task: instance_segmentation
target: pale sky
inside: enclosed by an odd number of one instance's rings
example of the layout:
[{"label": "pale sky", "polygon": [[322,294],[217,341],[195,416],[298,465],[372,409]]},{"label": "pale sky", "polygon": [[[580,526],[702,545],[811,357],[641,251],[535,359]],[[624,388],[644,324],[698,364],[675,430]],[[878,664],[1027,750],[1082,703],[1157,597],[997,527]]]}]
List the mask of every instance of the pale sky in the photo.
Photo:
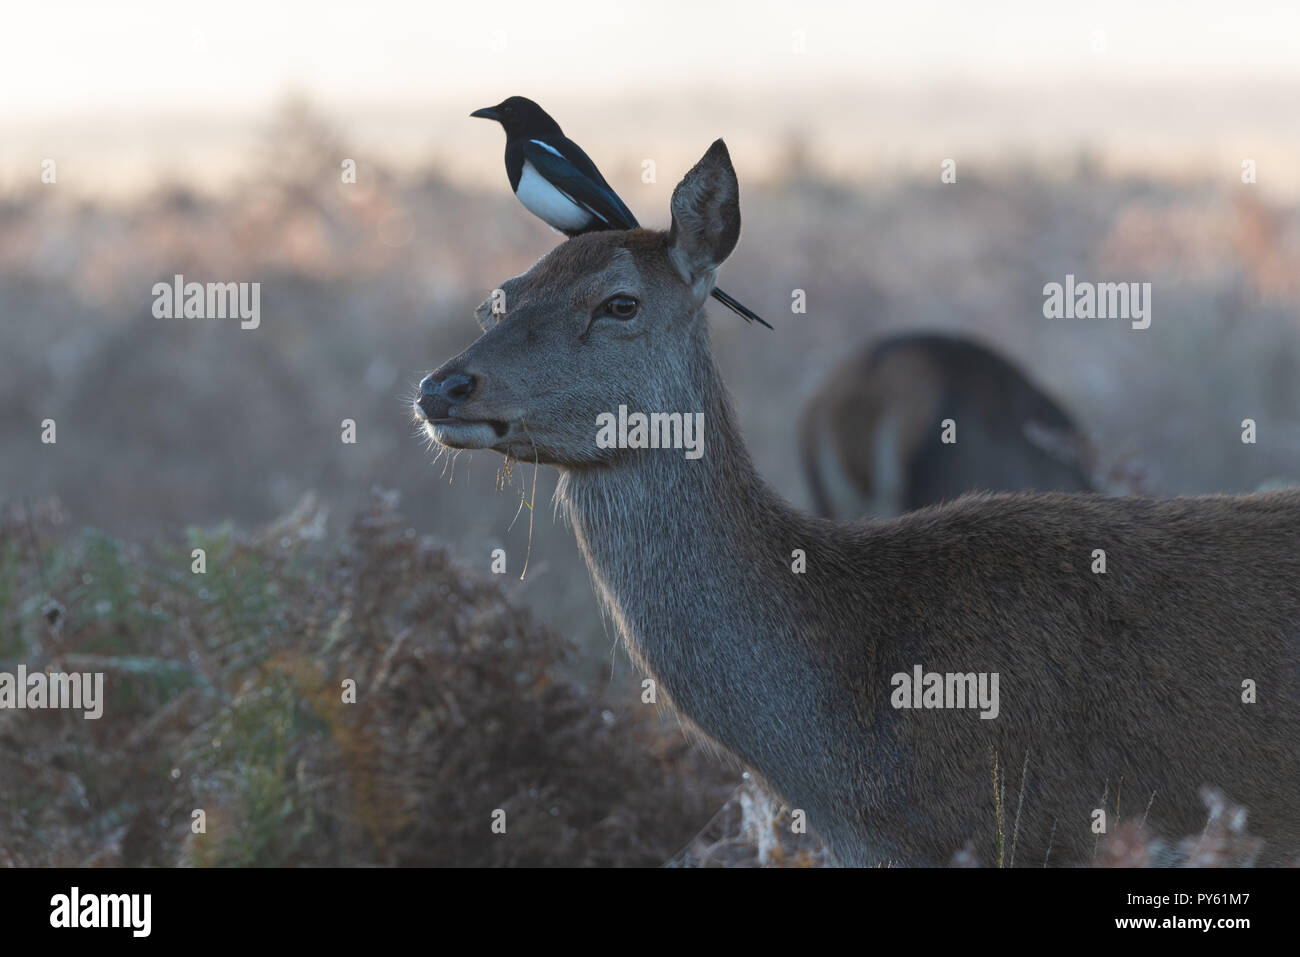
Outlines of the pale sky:
[{"label": "pale sky", "polygon": [[1076,143],[1161,158],[1192,153],[1214,166],[1271,149],[1280,161],[1300,152],[1294,102],[1300,91],[1300,3],[1231,4],[1222,0],[1055,2],[1032,0],[865,3],[664,0],[627,4],[611,0],[445,3],[234,0],[198,5],[169,0],[125,2],[14,2],[0,19],[0,191],[28,181],[44,155],[68,159],[70,184],[152,182],[162,173],[192,175],[197,167],[237,167],[250,129],[290,93],[303,94],[371,155],[439,157],[450,170],[473,174],[500,132],[465,117],[469,110],[521,92],[551,108],[569,132],[613,162],[634,163],[672,135],[683,139],[683,161],[715,135],[752,136],[769,155],[784,136],[801,135],[825,158],[854,161],[864,144],[884,157],[963,146],[1073,148]]},{"label": "pale sky", "polygon": [[[69,3],[7,3],[0,35],[0,117],[159,109],[175,106],[237,111],[269,104],[291,86],[330,101],[439,97],[467,87],[544,89],[558,94],[597,89],[604,96],[699,84],[731,89],[778,83],[826,82],[829,77],[917,82],[962,75],[1012,83],[1057,81],[1099,75],[1112,79],[1239,79],[1243,77],[1300,78],[1300,3],[1233,4],[1217,0],[1087,2],[917,2],[863,3],[662,0],[632,5],[604,0],[452,3],[231,0],[198,6],[169,0]],[[802,29],[806,53],[793,50]]]}]

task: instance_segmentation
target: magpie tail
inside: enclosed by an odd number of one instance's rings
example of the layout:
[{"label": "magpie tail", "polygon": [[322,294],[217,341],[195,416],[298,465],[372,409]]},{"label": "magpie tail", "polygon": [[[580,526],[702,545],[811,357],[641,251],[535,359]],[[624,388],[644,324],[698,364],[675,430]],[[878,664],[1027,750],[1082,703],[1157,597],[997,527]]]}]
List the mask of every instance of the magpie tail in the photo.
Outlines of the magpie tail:
[{"label": "magpie tail", "polygon": [[769,323],[720,288],[715,287],[712,291],[711,295],[738,315],[749,321],[756,321],[769,329],[773,328]]}]

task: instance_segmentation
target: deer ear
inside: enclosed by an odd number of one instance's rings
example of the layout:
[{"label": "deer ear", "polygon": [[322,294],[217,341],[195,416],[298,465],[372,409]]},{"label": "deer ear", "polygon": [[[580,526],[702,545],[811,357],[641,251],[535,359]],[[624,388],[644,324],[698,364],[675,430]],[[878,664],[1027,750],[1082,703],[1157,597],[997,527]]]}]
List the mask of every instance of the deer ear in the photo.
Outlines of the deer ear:
[{"label": "deer ear", "polygon": [[719,138],[675,188],[671,202],[672,223],[669,234],[669,255],[681,276],[703,299],[713,288],[715,270],[735,248],[741,230],[737,178],[724,142]]}]

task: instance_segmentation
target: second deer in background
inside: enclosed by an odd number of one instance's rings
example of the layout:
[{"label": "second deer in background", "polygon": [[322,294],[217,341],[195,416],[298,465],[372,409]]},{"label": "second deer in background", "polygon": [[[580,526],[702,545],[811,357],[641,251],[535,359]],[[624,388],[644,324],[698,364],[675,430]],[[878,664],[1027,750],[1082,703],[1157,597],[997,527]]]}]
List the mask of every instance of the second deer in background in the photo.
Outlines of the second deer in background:
[{"label": "second deer in background", "polygon": [[970,491],[1090,491],[1094,489],[1083,454],[1088,444],[1069,415],[1012,364],[975,341],[952,335],[925,333],[894,336],[875,343],[834,369],[806,405],[800,426],[801,457],[816,514],[846,521],[868,515],[884,517],[953,499]]}]

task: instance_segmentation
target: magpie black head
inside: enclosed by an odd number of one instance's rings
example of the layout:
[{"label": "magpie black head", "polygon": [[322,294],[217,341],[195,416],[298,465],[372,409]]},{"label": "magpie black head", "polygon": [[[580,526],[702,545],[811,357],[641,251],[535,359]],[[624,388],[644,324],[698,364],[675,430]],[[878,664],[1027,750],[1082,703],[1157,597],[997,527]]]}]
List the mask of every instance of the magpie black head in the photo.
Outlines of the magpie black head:
[{"label": "magpie black head", "polygon": [[502,125],[509,139],[513,139],[521,137],[534,138],[550,134],[562,135],[559,125],[535,102],[522,96],[511,96],[495,106],[479,109],[469,115],[473,117],[495,120]]}]

